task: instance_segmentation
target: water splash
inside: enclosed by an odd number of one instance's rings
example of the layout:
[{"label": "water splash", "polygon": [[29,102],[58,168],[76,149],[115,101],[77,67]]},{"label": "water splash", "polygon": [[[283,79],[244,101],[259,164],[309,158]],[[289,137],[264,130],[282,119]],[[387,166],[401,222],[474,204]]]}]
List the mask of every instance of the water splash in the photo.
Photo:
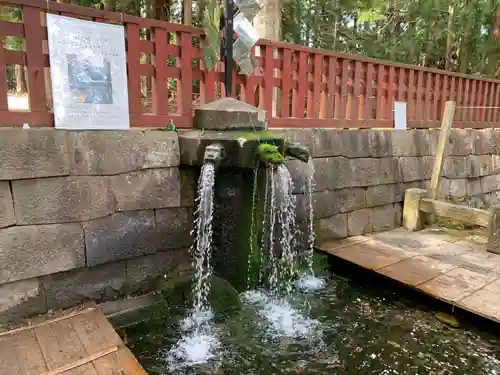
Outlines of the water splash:
[{"label": "water splash", "polygon": [[216,350],[219,346],[219,342],[215,334],[212,322],[213,318],[213,313],[208,301],[211,286],[212,266],[210,262],[211,258],[213,207],[213,196],[215,177],[215,166],[211,163],[207,163],[202,166],[198,184],[198,188],[196,201],[197,205],[194,224],[195,230],[195,240],[190,249],[193,265],[195,269],[192,288],[193,306],[191,312],[181,323],[182,338],[167,352],[166,359],[171,370],[206,363],[216,357]]},{"label": "water splash", "polygon": [[246,304],[255,308],[257,312],[268,324],[268,332],[273,336],[279,338],[287,337],[290,338],[319,338],[321,335],[321,325],[319,321],[304,315],[297,309],[285,298],[277,298],[273,295],[262,291],[257,291],[249,291],[243,294],[242,299]]}]

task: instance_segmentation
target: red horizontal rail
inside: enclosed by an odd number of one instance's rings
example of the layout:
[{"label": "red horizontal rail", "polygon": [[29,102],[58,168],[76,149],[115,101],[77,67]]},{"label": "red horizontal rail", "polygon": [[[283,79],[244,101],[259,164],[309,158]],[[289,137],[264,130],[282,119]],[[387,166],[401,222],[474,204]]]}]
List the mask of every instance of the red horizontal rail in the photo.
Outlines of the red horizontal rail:
[{"label": "red horizontal rail", "polygon": [[[321,50],[261,39],[255,51],[262,68],[250,78],[233,71],[235,97],[266,110],[269,114],[271,127],[306,127],[361,128],[393,127],[393,102],[406,101],[408,127],[423,128],[438,127],[446,100],[455,100],[457,104],[454,126],[472,128],[496,127],[500,119],[500,81],[455,73]],[[25,67],[28,83],[29,111],[9,111],[7,85],[4,73],[4,86],[0,85],[0,126],[19,126],[27,122],[32,126],[53,126],[53,115],[49,109],[50,97],[47,93],[50,64],[46,48],[47,32],[44,19],[47,12],[99,22],[124,24],[126,34],[130,119],[133,127],[164,127],[172,120],[179,129],[192,127],[192,112],[195,105],[208,102],[225,95],[223,84],[224,65],[221,61],[213,72],[206,71],[201,60],[201,49],[204,42],[203,29],[162,21],[42,0],[2,0],[1,4],[22,9],[24,23],[0,21],[0,35],[3,41],[8,36],[24,39],[24,50],[0,49],[0,71],[5,72],[6,66],[19,65]],[[150,40],[141,39],[140,29],[149,29]],[[141,85],[151,89],[151,95],[143,96]]]}]

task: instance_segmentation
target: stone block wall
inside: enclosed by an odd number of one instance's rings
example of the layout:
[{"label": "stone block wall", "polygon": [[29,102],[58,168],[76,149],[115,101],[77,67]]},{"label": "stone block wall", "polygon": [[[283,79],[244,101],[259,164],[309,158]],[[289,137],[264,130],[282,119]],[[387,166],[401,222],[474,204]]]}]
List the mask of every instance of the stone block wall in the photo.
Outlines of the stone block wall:
[{"label": "stone block wall", "polygon": [[103,301],[148,290],[163,276],[188,271],[190,263],[187,249],[192,241],[190,234],[194,201],[194,172],[179,168],[179,146],[176,132],[130,130],[126,132],[69,132],[50,129],[0,129],[0,322],[76,305],[85,300]]},{"label": "stone block wall", "polygon": [[[335,239],[392,229],[401,225],[404,191],[411,187],[427,188],[431,176],[440,130],[412,130],[406,131],[386,130],[340,130],[318,129],[290,129],[282,132],[293,140],[308,146],[314,159],[316,185],[313,194],[316,233],[319,241]],[[494,129],[482,130],[465,130],[453,129],[447,145],[439,194],[441,198],[481,208],[498,202],[500,198],[500,131]],[[305,222],[307,204],[303,203],[307,198],[304,189],[307,172],[304,163],[290,159],[287,163],[295,182],[298,205],[298,222]]]}]

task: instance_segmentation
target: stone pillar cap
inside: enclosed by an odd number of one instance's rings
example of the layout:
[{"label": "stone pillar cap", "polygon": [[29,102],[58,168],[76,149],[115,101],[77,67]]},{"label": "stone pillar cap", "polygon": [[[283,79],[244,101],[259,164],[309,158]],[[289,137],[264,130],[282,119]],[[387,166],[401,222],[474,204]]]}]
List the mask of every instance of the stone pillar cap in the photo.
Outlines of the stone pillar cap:
[{"label": "stone pillar cap", "polygon": [[201,105],[195,109],[194,122],[195,129],[214,130],[263,130],[267,129],[267,115],[266,111],[253,106],[247,103],[231,98],[222,98],[215,101]]}]

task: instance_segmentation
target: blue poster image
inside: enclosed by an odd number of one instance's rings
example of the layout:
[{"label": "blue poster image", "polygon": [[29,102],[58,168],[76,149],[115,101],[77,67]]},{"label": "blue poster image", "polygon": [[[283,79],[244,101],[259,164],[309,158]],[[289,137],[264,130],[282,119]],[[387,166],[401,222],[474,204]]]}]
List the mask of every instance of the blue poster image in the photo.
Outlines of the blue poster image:
[{"label": "blue poster image", "polygon": [[69,89],[72,103],[89,104],[113,104],[112,84],[111,73],[111,68],[109,60],[97,58],[93,56],[86,56],[83,54],[67,54],[68,68]]}]

